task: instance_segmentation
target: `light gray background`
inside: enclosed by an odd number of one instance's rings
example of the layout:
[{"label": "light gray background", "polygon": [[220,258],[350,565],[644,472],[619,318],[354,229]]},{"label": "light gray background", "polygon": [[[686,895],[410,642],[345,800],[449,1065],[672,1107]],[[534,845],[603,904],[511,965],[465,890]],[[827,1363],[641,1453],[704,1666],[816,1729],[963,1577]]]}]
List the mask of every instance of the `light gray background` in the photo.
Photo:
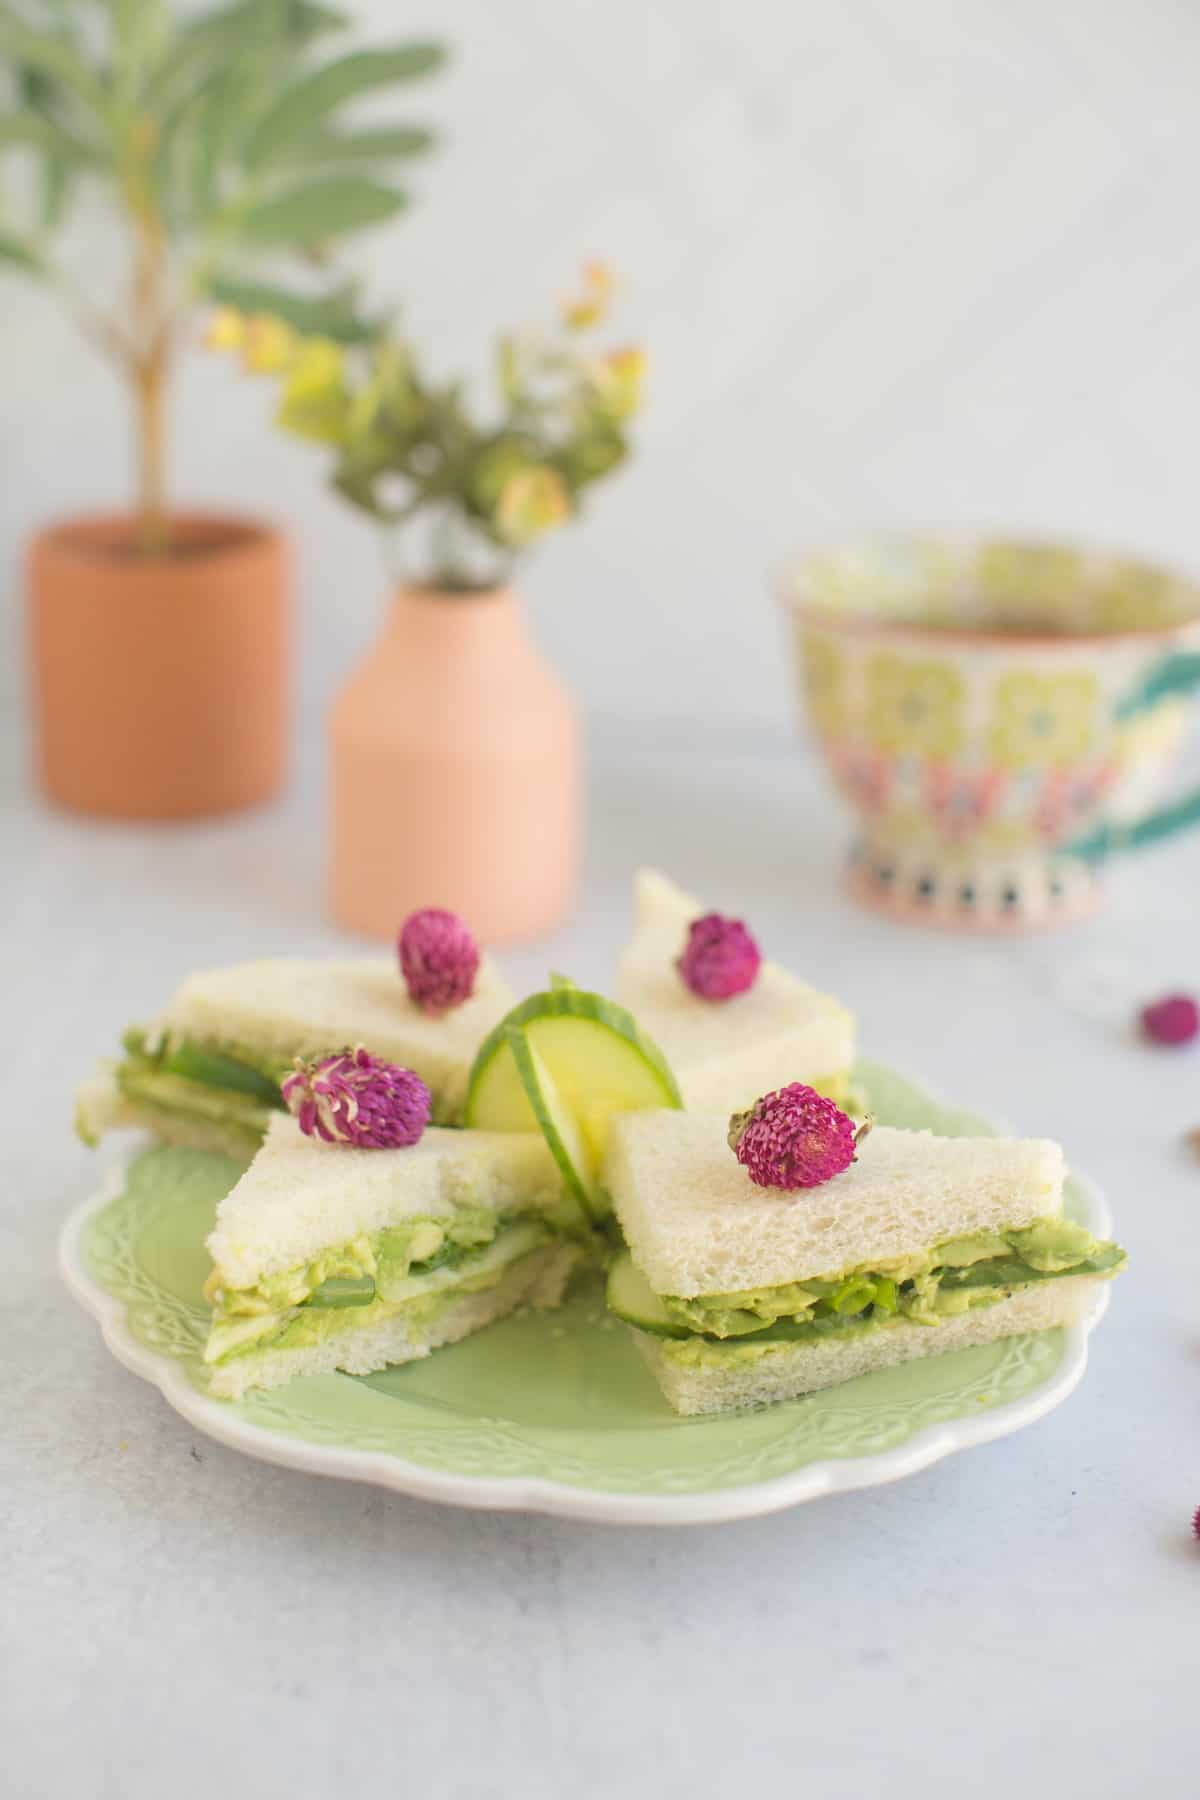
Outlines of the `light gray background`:
[{"label": "light gray background", "polygon": [[[980,521],[1109,540],[1187,563],[1194,559],[1195,397],[1200,390],[1200,243],[1193,227],[1200,148],[1200,12],[1183,0],[762,0],[424,0],[355,0],[369,36],[435,31],[456,48],[450,74],[411,90],[411,110],[443,127],[445,149],[412,172],[418,200],[409,218],[361,245],[377,292],[403,298],[414,328],[445,368],[476,365],[497,328],[537,316],[569,285],[579,256],[602,253],[627,273],[622,328],[644,339],[654,359],[651,398],[636,466],[596,496],[584,527],[561,535],[524,575],[544,640],[594,712],[778,726],[790,710],[765,571],[792,544],[884,521]],[[321,703],[376,628],[385,580],[371,527],[321,492],[320,454],[272,434],[270,390],[211,358],[193,358],[177,398],[175,492],[190,501],[237,503],[287,519],[298,537],[304,612],[304,695]],[[110,378],[70,336],[40,288],[0,284],[0,580],[13,584],[20,545],[34,521],[61,510],[120,501],[126,490],[125,420]]]}]

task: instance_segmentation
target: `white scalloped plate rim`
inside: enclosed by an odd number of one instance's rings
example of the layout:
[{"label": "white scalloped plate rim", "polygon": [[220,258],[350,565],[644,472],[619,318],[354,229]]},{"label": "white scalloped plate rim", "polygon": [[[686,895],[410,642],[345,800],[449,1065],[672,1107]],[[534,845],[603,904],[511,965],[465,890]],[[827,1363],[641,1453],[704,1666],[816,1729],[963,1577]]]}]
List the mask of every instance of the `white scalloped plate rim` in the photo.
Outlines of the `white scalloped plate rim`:
[{"label": "white scalloped plate rim", "polygon": [[[1089,1334],[1108,1308],[1109,1287],[1102,1283],[1087,1315],[1064,1330],[1064,1352],[1052,1375],[1031,1392],[975,1416],[923,1426],[893,1450],[857,1457],[813,1462],[796,1471],[762,1481],[688,1494],[633,1494],[579,1486],[542,1477],[468,1475],[435,1470],[388,1453],[315,1444],[242,1421],[220,1403],[197,1392],[176,1360],[151,1349],[131,1333],[124,1304],[97,1284],[87,1267],[83,1246],[89,1221],[121,1194],[129,1163],[148,1143],[141,1139],[115,1153],[99,1188],[68,1215],[57,1243],[59,1272],[71,1293],[99,1323],[105,1344],[121,1364],[156,1387],[176,1412],[208,1437],[255,1459],[307,1473],[376,1485],[413,1498],[478,1510],[532,1512],[596,1523],[664,1526],[720,1523],[762,1516],[822,1497],[883,1485],[922,1471],[950,1455],[1013,1434],[1059,1407],[1079,1385],[1087,1366]],[[1074,1167],[1071,1176],[1087,1201],[1087,1227],[1098,1237],[1111,1232],[1111,1216],[1101,1189]],[[921,1078],[896,1070],[938,1104],[947,1104],[940,1093]]]}]

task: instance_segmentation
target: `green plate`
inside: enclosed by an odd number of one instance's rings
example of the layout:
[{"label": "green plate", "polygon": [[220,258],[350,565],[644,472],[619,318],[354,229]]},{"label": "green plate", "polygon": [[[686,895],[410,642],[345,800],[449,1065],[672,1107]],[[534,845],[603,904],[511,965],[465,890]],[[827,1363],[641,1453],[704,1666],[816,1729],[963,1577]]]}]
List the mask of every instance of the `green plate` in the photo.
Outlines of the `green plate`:
[{"label": "green plate", "polygon": [[[173,1406],[201,1430],[251,1455],[314,1472],[370,1481],[418,1496],[471,1506],[530,1509],[614,1522],[686,1523],[750,1516],[818,1496],[899,1478],[954,1451],[1016,1430],[1062,1401],[1083,1375],[1088,1327],[1104,1308],[1106,1285],[1088,1323],[905,1364],[799,1400],[735,1416],[683,1419],[671,1413],[626,1332],[604,1312],[600,1283],[591,1280],[557,1313],[521,1313],[422,1361],[363,1378],[338,1374],[302,1379],[233,1403],[208,1396],[201,1354],[209,1317],[200,1289],[210,1267],[204,1244],[219,1200],[241,1170],[231,1158],[159,1146],[127,1155],[111,1168],[103,1189],[69,1219],[60,1244],[61,1269],[72,1291],[100,1321],[108,1345],[122,1362],[157,1385]],[[996,1127],[939,1099],[892,1069],[864,1062],[856,1073],[879,1122],[955,1135],[989,1133]],[[1099,1236],[1110,1231],[1106,1208],[1091,1184],[1072,1178],[1067,1208]]]}]

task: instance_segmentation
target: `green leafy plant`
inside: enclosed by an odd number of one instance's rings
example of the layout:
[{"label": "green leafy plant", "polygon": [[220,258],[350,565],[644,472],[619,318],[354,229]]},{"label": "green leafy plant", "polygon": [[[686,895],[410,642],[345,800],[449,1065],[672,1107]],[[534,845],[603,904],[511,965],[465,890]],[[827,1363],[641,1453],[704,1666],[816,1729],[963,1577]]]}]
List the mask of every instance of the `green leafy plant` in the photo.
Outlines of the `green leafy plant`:
[{"label": "green leafy plant", "polygon": [[[157,0],[0,0],[0,164],[0,266],[48,281],[94,344],[114,362],[133,394],[138,452],[137,544],[148,552],[167,548],[166,395],[172,364],[193,307],[214,298],[286,319],[297,329],[348,342],[368,335],[351,286],[333,285],[327,264],[334,241],[397,215],[407,200],[394,178],[397,167],[430,147],[425,129],[393,123],[346,124],[345,113],[361,96],[379,95],[435,69],[443,58],[437,44],[416,42],[328,56],[324,46],[346,30],[347,16],[313,0],[241,0],[199,13]],[[97,304],[90,284],[73,277],[59,245],[72,208],[90,185],[102,190],[126,229],[127,278],[109,304]],[[288,256],[307,266],[310,278],[298,288],[280,285],[276,266]]]},{"label": "green leafy plant", "polygon": [[585,489],[623,463],[629,452],[629,423],[640,405],[645,358],[635,346],[596,351],[588,335],[606,315],[613,279],[601,264],[589,264],[582,293],[567,303],[555,330],[500,338],[495,353],[496,403],[483,414],[473,409],[462,381],[439,381],[426,373],[410,340],[389,325],[361,344],[339,343],[328,335],[306,335],[282,317],[225,309],[215,316],[208,335],[212,346],[239,352],[248,371],[276,375],[282,384],[277,424],[294,435],[328,445],[334,452],[332,483],[344,497],[396,532],[426,530],[421,548],[405,560],[422,584],[450,591],[489,588],[506,579],[514,560],[540,536],[577,516]]}]

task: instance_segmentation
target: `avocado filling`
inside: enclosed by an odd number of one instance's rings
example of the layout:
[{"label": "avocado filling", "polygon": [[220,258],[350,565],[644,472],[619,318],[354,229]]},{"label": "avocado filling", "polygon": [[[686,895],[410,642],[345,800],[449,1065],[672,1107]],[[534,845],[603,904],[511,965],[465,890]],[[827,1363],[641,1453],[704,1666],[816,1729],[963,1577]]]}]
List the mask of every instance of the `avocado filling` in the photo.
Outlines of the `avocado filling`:
[{"label": "avocado filling", "polygon": [[509,1219],[483,1208],[465,1208],[445,1217],[412,1219],[328,1250],[304,1265],[268,1276],[248,1288],[226,1288],[218,1269],[213,1271],[204,1291],[214,1306],[214,1319],[205,1353],[207,1363],[223,1363],[250,1352],[312,1345],[340,1331],[403,1313],[415,1324],[425,1324],[453,1299],[497,1285],[515,1261],[543,1247],[555,1234],[543,1217]]},{"label": "avocado filling", "polygon": [[1111,1278],[1125,1264],[1125,1252],[1115,1244],[1094,1239],[1082,1226],[1059,1216],[999,1232],[981,1231],[937,1244],[925,1253],[768,1288],[687,1298],[658,1295],[659,1321],[632,1320],[672,1341],[669,1352],[697,1362],[703,1349],[721,1356],[733,1351],[878,1328],[901,1321],[936,1326],[943,1319],[998,1302],[1030,1284],[1072,1274]]}]

